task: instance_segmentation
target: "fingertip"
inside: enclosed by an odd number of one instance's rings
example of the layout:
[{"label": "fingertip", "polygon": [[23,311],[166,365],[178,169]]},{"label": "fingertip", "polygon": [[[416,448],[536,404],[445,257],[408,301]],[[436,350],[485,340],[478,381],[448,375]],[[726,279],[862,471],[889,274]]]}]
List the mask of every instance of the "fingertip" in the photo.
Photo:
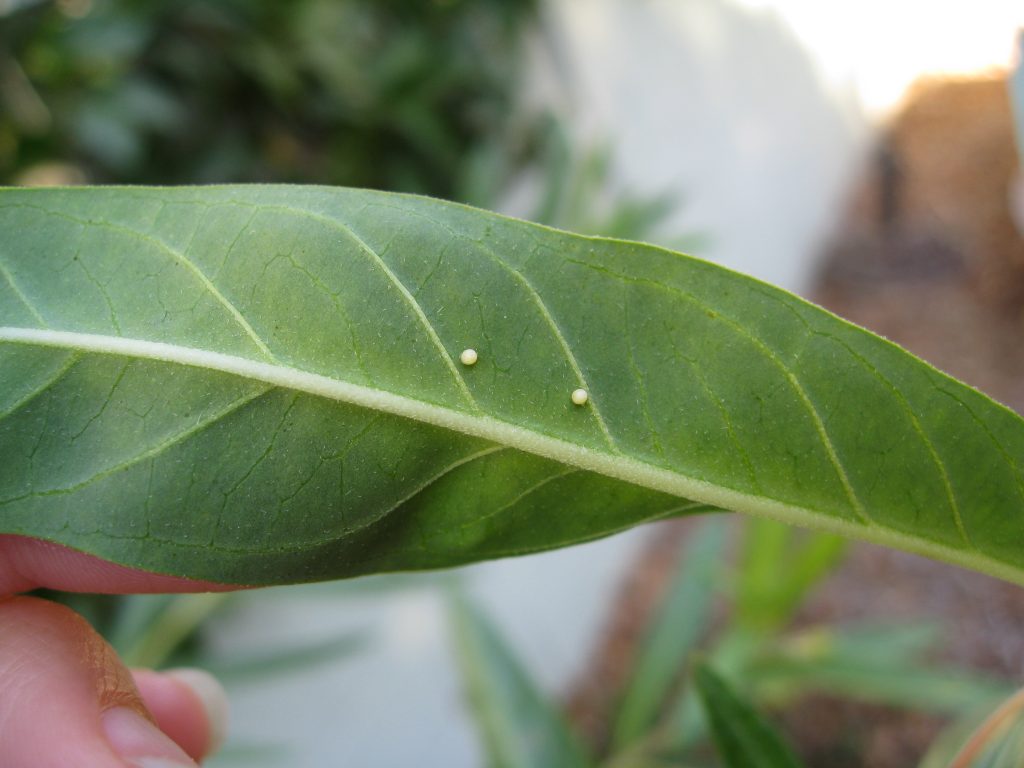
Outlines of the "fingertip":
[{"label": "fingertip", "polygon": [[101,721],[108,742],[117,754],[135,768],[195,768],[196,763],[191,760],[173,740],[156,725],[136,710],[128,707],[116,707],[102,712]]},{"label": "fingertip", "polygon": [[169,677],[188,688],[199,701],[206,715],[209,731],[206,755],[214,754],[223,745],[227,732],[229,709],[229,703],[225,690],[218,680],[206,671],[195,668],[179,668],[166,671]]},{"label": "fingertip", "polygon": [[211,755],[222,745],[225,736],[228,714],[228,700],[220,683],[206,672],[196,669],[175,669],[162,672],[135,670],[133,674],[143,700],[159,726],[192,758],[198,760]]}]

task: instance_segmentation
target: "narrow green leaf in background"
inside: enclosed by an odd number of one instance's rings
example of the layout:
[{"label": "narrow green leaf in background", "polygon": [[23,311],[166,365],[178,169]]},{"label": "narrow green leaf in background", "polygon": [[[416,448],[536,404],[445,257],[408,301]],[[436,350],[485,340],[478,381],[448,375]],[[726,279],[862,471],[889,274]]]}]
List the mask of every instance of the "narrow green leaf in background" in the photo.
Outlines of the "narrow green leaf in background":
[{"label": "narrow green leaf in background", "polygon": [[846,549],[844,540],[825,533],[797,531],[771,520],[755,519],[744,525],[743,552],[738,560],[736,599],[736,622],[744,628],[757,632],[768,632],[780,629],[790,620],[809,590],[816,585],[841,562]]},{"label": "narrow green leaf in background", "polygon": [[765,697],[783,699],[812,690],[861,701],[945,714],[962,714],[982,705],[995,703],[1012,693],[1012,685],[982,672],[952,669],[948,666],[929,663],[925,650],[935,650],[922,644],[922,628],[893,626],[858,630],[829,627],[788,638],[761,651],[744,670],[756,690]]},{"label": "narrow green leaf in background", "polygon": [[681,669],[685,668],[687,654],[691,652],[708,628],[713,595],[714,571],[723,564],[726,527],[724,519],[708,520],[688,538],[673,579],[643,642],[615,721],[613,740],[615,750],[621,750],[644,735],[662,709]]},{"label": "narrow green leaf in background", "polygon": [[[203,594],[174,595],[167,599],[162,610],[158,613],[139,635],[136,643],[125,648],[122,654],[125,664],[131,666],[156,668],[167,665],[175,651],[196,632],[200,625],[233,596],[223,592],[212,592]],[[160,595],[157,599],[168,597]]]},{"label": "narrow green leaf in background", "polygon": [[[138,568],[230,583],[267,584],[446,566],[578,543],[652,519],[720,507],[892,545],[1024,582],[1024,422],[1012,412],[880,339],[782,291],[708,263],[649,245],[582,237],[431,199],[348,189],[276,186],[191,188],[0,189],[0,532],[42,537]],[[470,346],[480,353],[476,366],[463,366],[458,355]],[[577,387],[590,392],[586,406],[570,402]]]},{"label": "narrow green leaf in background", "polygon": [[561,718],[538,690],[487,619],[461,595],[452,600],[452,622],[459,662],[470,707],[482,735],[491,768],[581,768],[588,763],[574,737]]},{"label": "narrow green leaf in background", "polygon": [[694,680],[707,716],[713,738],[725,765],[729,768],[798,768],[800,763],[781,739],[749,704],[738,696],[736,692],[716,673],[705,663],[699,663],[694,668]]},{"label": "narrow green leaf in background", "polygon": [[245,681],[264,683],[270,677],[277,675],[287,675],[297,671],[338,661],[363,651],[369,644],[369,634],[364,632],[349,632],[338,636],[244,655],[236,655],[226,659],[210,658],[204,659],[204,668],[220,680],[230,684]]}]

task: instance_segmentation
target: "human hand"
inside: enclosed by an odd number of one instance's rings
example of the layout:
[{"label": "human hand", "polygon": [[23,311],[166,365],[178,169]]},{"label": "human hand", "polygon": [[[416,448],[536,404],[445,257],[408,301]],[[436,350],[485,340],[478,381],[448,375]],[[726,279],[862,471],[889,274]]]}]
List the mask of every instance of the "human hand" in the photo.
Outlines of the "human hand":
[{"label": "human hand", "polygon": [[146,670],[128,671],[107,643],[78,615],[60,604],[16,594],[40,587],[79,592],[124,593],[220,591],[231,587],[134,571],[49,543],[16,536],[0,535],[0,768],[176,768],[193,765],[219,747],[226,720],[226,698],[215,679],[196,670],[160,673]]}]

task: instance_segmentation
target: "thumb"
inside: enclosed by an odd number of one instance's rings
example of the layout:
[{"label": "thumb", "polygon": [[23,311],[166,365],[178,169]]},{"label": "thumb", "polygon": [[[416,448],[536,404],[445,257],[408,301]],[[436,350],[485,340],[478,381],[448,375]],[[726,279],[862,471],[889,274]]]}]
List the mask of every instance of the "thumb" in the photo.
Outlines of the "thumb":
[{"label": "thumb", "polygon": [[147,711],[130,674],[107,643],[82,618],[64,606],[34,598],[16,597],[0,601],[0,730],[0,764],[6,768],[59,768],[72,765],[88,768],[170,768],[196,765],[181,748],[158,728]]}]

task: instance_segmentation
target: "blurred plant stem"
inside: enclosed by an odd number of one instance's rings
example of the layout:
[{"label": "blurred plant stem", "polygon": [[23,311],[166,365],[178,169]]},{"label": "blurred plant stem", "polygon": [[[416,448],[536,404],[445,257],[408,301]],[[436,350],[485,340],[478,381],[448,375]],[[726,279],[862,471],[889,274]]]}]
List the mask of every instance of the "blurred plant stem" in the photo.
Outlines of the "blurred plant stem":
[{"label": "blurred plant stem", "polygon": [[158,668],[165,665],[179,647],[196,632],[202,623],[232,596],[228,593],[209,593],[202,594],[174,596],[144,629],[133,644],[120,650],[124,662],[129,666]]},{"label": "blurred plant stem", "polygon": [[[986,750],[1006,735],[1007,731],[1015,725],[1019,728],[1024,707],[1024,689],[1021,689],[999,706],[976,730],[949,764],[949,768],[971,768]],[[1015,759],[1019,760],[1022,756],[1018,754]]]}]

